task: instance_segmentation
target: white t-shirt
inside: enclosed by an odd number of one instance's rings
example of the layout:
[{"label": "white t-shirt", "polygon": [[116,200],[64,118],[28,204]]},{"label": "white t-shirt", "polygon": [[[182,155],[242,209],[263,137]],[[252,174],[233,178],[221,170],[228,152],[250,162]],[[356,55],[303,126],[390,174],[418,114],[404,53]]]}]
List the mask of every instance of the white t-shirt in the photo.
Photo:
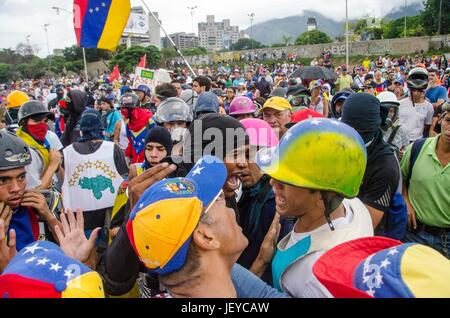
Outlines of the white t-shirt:
[{"label": "white t-shirt", "polygon": [[434,113],[434,109],[431,103],[427,101],[423,103],[413,105],[411,98],[405,98],[400,101],[399,114],[400,124],[405,128],[409,135],[410,141],[415,141],[423,137],[424,129],[424,125],[432,125],[432,120]]},{"label": "white t-shirt", "polygon": [[43,162],[40,155],[37,151],[30,147],[31,159],[32,159],[31,164],[25,167],[26,175],[26,190],[28,190],[36,188],[40,186],[41,184],[41,176],[43,172],[42,170],[43,168]]},{"label": "white t-shirt", "polygon": [[50,145],[50,148],[53,149],[58,150],[62,150],[63,148],[63,146],[59,138],[53,131],[49,130],[48,131],[46,137],[46,139]]},{"label": "white t-shirt", "polygon": [[[326,287],[321,284],[314,274],[312,269],[314,264],[326,251],[317,251],[306,256],[299,262],[295,263],[283,276],[283,287],[288,294],[298,298],[333,298],[333,297]],[[338,228],[350,224],[352,221],[355,213],[369,213],[366,211],[355,211],[355,207],[352,203],[352,200],[344,200],[343,203],[346,213],[345,217],[339,218],[332,221],[335,228]],[[286,249],[289,248],[306,237],[314,233],[325,231],[330,231],[329,224],[325,224],[320,227],[308,233],[295,233],[295,230],[291,233],[289,241],[286,246]]]}]

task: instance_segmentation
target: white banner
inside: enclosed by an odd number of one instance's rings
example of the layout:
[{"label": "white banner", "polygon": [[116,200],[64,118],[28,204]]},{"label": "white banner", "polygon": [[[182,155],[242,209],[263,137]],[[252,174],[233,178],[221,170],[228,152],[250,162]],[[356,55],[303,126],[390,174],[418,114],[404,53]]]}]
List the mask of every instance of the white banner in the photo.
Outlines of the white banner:
[{"label": "white banner", "polygon": [[133,88],[137,88],[141,84],[145,84],[151,87],[152,91],[154,91],[155,87],[161,84],[166,83],[171,83],[172,80],[169,71],[165,70],[166,69],[153,70],[137,67],[135,71],[135,76],[133,86]]},{"label": "white banner", "polygon": [[125,28],[124,33],[133,34],[147,34],[149,31],[149,19],[147,15],[146,14],[134,13],[132,12],[129,17],[127,24]]}]

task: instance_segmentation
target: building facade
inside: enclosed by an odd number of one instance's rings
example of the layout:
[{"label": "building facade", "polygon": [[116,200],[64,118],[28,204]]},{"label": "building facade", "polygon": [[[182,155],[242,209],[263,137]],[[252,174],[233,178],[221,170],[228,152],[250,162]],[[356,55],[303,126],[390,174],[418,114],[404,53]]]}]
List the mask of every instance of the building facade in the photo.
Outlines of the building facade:
[{"label": "building facade", "polygon": [[[158,23],[155,19],[151,14],[146,14],[142,7],[132,7],[130,15],[128,22],[121,39],[119,44],[125,44],[129,47],[134,45],[147,46],[152,45],[161,48],[161,41],[160,28]],[[153,12],[154,15],[158,18],[158,12]]]},{"label": "building facade", "polygon": [[216,51],[224,49],[230,49],[231,45],[236,43],[240,39],[241,35],[238,26],[231,26],[231,23],[229,19],[225,19],[221,22],[215,22],[215,15],[207,15],[207,21],[198,24],[199,43],[201,47],[205,47],[210,51]]},{"label": "building facade", "polygon": [[[192,33],[178,32],[180,33],[176,33],[169,35],[172,40],[175,44],[180,50],[194,48],[199,46],[199,38],[194,34],[196,33]],[[167,47],[173,47],[173,46],[170,41],[167,41]]]}]

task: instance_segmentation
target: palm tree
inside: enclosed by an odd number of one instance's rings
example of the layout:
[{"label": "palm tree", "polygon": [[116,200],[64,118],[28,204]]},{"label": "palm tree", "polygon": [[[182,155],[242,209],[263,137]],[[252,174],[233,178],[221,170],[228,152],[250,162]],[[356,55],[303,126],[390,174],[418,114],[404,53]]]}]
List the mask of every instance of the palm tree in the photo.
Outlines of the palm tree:
[{"label": "palm tree", "polygon": [[289,46],[291,44],[292,36],[284,35],[282,38],[282,40],[285,46]]}]

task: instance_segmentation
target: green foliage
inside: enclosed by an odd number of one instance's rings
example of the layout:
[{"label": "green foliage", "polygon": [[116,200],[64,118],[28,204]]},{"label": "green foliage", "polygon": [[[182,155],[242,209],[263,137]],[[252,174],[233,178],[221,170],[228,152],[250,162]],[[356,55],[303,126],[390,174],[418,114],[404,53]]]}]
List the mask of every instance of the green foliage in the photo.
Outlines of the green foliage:
[{"label": "green foliage", "polygon": [[184,55],[188,56],[199,55],[203,55],[208,54],[208,52],[206,48],[202,47],[196,47],[189,49],[185,49],[181,50],[183,54]]},{"label": "green foliage", "polygon": [[293,39],[292,36],[284,35],[282,38],[282,40],[284,44],[284,46],[287,46],[291,45],[292,39]]},{"label": "green foliage", "polygon": [[243,38],[245,39],[239,39],[235,44],[231,45],[231,46],[230,50],[235,51],[247,50],[263,48],[265,47],[262,43],[257,41],[253,39]]},{"label": "green foliage", "polygon": [[160,59],[161,58],[159,50],[154,46],[143,47],[141,46],[132,46],[128,49],[120,52],[113,57],[109,65],[111,70],[117,63],[121,72],[133,72],[135,68],[138,64],[141,58],[145,54],[147,54],[147,68],[155,67],[159,65]]},{"label": "green foliage", "polygon": [[[424,8],[420,16],[421,23],[427,35],[437,35],[438,33],[439,18],[440,4],[440,0],[425,0],[424,3]],[[441,29],[440,34],[450,34],[450,1],[446,0],[442,0],[442,8],[441,25]]]},{"label": "green foliage", "polygon": [[[404,37],[404,22],[405,24],[404,18],[400,18],[386,23],[383,29],[383,38],[399,38]],[[407,32],[406,37],[416,36],[421,36],[425,35],[425,30],[421,24],[420,16],[414,16],[412,17],[407,17],[406,21],[407,27]]]},{"label": "green foliage", "polygon": [[276,43],[271,45],[272,48],[285,47],[285,44],[283,43]]},{"label": "green foliage", "polygon": [[[87,62],[94,62],[104,59],[102,60],[107,60],[111,59],[112,55],[110,51],[93,48],[91,49],[85,49]],[[74,45],[75,46],[68,47],[63,50],[63,55],[67,62],[68,61],[72,61],[83,60],[83,49]]]},{"label": "green foliage", "polygon": [[296,45],[319,44],[326,43],[331,43],[332,41],[328,35],[318,30],[311,30],[313,31],[308,31],[298,36],[295,42]]}]

